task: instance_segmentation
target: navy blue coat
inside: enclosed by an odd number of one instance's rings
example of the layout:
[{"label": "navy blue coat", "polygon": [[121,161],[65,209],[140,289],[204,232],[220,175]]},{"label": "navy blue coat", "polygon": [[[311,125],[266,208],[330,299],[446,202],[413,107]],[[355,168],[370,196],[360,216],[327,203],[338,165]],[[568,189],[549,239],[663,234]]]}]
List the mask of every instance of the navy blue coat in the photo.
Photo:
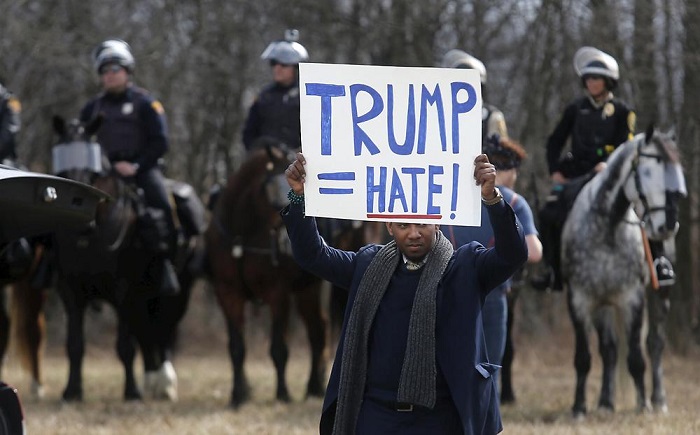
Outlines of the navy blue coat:
[{"label": "navy blue coat", "polygon": [[[498,405],[496,378],[492,376],[498,367],[488,363],[482,325],[481,310],[485,297],[489,291],[510,277],[527,260],[527,248],[521,226],[509,205],[502,201],[487,208],[495,236],[495,247],[488,249],[475,242],[462,246],[453,254],[437,290],[436,359],[442,370],[453,401],[460,415],[464,434],[494,434],[503,430]],[[324,401],[320,427],[321,434],[331,434],[337,399],[346,323],[363,274],[381,246],[368,245],[356,253],[340,250],[327,246],[319,235],[314,218],[304,217],[301,205],[291,205],[281,212],[286,225],[296,261],[305,269],[341,287],[349,289],[349,297],[339,344]]]}]

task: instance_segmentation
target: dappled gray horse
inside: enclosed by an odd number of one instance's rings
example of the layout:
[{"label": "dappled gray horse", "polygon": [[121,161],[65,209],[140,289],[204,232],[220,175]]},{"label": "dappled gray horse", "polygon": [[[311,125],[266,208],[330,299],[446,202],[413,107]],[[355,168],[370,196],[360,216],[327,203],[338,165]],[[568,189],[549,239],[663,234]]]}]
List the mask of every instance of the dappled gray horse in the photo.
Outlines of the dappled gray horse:
[{"label": "dappled gray horse", "polygon": [[[645,290],[650,281],[650,272],[645,257],[643,229],[649,238],[659,240],[673,237],[677,230],[677,198],[686,194],[685,185],[676,145],[671,134],[664,134],[651,129],[620,146],[609,158],[607,168],[596,175],[580,192],[564,226],[562,237],[562,273],[565,286],[568,290],[568,304],[576,339],[575,364],[577,379],[573,411],[575,417],[582,417],[586,411],[585,383],[592,364],[587,335],[593,325],[598,334],[603,365],[602,384],[598,407],[613,410],[615,401],[614,373],[617,361],[617,343],[627,344],[627,367],[634,380],[638,411],[650,408],[645,394],[644,379],[645,364],[641,344],[641,334],[645,303]],[[666,404],[660,359],[663,346],[663,337],[658,327],[650,327],[647,341],[650,353],[654,382],[651,400],[656,410],[666,411]]]}]

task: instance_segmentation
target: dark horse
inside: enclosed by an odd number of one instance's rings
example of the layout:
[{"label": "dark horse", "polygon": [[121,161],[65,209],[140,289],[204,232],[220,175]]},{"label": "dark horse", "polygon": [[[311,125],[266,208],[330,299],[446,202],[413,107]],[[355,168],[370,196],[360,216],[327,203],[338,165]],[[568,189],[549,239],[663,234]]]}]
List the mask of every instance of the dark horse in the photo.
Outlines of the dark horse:
[{"label": "dark horse", "polygon": [[[618,353],[618,341],[628,344],[619,348],[627,350],[627,367],[635,384],[637,408],[640,412],[649,408],[644,383],[645,362],[642,350],[641,336],[645,304],[645,290],[650,280],[650,264],[648,253],[645,262],[645,229],[650,239],[661,240],[674,236],[677,229],[677,197],[685,192],[685,185],[676,145],[671,136],[651,129],[645,134],[639,134],[616,149],[607,161],[607,167],[586,184],[577,197],[563,229],[562,240],[562,276],[568,292],[568,304],[576,339],[575,364],[577,378],[573,414],[580,419],[586,412],[586,380],[591,366],[588,333],[592,326],[596,328],[603,365],[602,385],[598,404],[599,408],[613,410],[615,403],[614,376]],[[650,324],[647,342],[652,366],[653,386],[651,402],[657,410],[666,411],[666,400],[662,382],[661,353],[663,349],[662,319],[653,314],[659,308],[651,305],[662,303],[655,290],[650,290]]]},{"label": "dark horse", "polygon": [[[43,397],[44,392],[41,365],[41,356],[42,346],[46,333],[45,318],[43,309],[45,297],[46,280],[37,280],[45,250],[42,237],[29,239],[23,238],[0,246],[0,370],[12,334],[12,342],[20,358],[22,365],[31,375],[30,394],[37,399]],[[8,298],[4,297],[4,287],[8,293]],[[8,299],[10,303],[9,309],[5,306]]]},{"label": "dark horse", "polygon": [[280,178],[294,154],[268,143],[251,150],[247,158],[238,171],[231,176],[216,202],[210,224],[205,234],[211,277],[217,298],[226,319],[229,338],[228,349],[233,368],[233,385],[230,401],[231,407],[237,407],[249,399],[250,389],[244,370],[245,349],[244,334],[244,309],[248,301],[267,304],[270,308],[272,322],[270,352],[277,374],[276,398],[282,401],[290,401],[285,374],[289,351],[286,341],[292,295],[296,301],[297,310],[306,327],[311,349],[311,371],[307,386],[307,396],[322,396],[325,389],[326,364],[325,359],[326,335],[326,322],[321,309],[321,280],[301,270],[291,256],[288,240],[278,212],[286,200],[279,199],[279,194],[288,192]]},{"label": "dark horse", "polygon": [[197,235],[203,227],[204,208],[196,195],[192,194],[178,201],[177,215],[181,222],[190,223],[182,226],[185,243],[181,244],[177,265],[181,291],[173,296],[159,295],[157,279],[153,279],[152,267],[157,255],[150,249],[142,227],[144,204],[134,187],[110,170],[98,144],[90,140],[99,127],[100,119],[85,126],[73,121],[68,125],[59,118],[54,118],[54,128],[61,140],[53,149],[55,174],[94,186],[109,194],[113,199],[98,206],[94,225],[79,232],[59,231],[54,235],[59,278],[57,288],[67,314],[67,350],[69,361],[69,378],[62,397],[67,401],[82,400],[82,364],[85,344],[83,326],[86,309],[98,300],[107,301],[116,311],[118,321],[117,352],[125,371],[124,399],[140,399],[142,394],[136,383],[133,367],[136,351],[135,340],[141,349],[145,370],[144,388],[147,396],[177,400],[177,378],[170,359],[176,327],[185,312],[196,271],[192,266],[198,250]]}]

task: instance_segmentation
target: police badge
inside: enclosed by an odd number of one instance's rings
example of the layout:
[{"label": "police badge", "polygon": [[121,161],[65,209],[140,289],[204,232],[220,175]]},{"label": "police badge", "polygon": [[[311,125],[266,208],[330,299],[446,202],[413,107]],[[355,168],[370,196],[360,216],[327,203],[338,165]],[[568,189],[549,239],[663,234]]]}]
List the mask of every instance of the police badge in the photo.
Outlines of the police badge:
[{"label": "police badge", "polygon": [[608,102],[604,105],[603,110],[603,117],[604,119],[611,116],[615,113],[615,109],[614,105],[610,102]]},{"label": "police badge", "polygon": [[124,115],[128,115],[132,113],[133,111],[133,103],[129,102],[122,104],[122,114]]}]

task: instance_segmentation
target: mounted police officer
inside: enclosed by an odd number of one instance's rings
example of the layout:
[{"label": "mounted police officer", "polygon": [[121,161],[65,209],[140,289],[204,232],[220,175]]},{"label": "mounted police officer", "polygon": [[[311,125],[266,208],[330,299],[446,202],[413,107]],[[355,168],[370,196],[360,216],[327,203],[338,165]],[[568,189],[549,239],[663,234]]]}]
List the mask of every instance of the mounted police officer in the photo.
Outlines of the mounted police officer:
[{"label": "mounted police officer", "polygon": [[261,59],[269,62],[272,71],[273,81],[262,90],[250,108],[243,132],[243,140],[246,150],[252,149],[258,139],[266,137],[284,144],[291,149],[299,149],[301,145],[300,126],[300,121],[299,63],[308,60],[308,53],[305,47],[298,42],[298,30],[286,30],[284,39],[271,42],[261,55]]},{"label": "mounted police officer", "polygon": [[[619,69],[617,61],[610,55],[594,47],[581,47],[574,56],[574,67],[584,89],[584,95],[576,99],[566,107],[561,119],[548,139],[546,146],[547,163],[553,186],[552,193],[540,214],[543,244],[545,248],[545,258],[551,267],[544,275],[533,279],[533,287],[542,290],[548,288],[559,292],[562,288],[559,266],[561,232],[567,213],[580,189],[597,173],[605,168],[608,156],[619,146],[634,136],[636,120],[636,113],[612,93],[619,81]],[[658,277],[664,285],[672,284],[674,274],[669,261],[664,256],[656,260]],[[570,138],[570,153],[561,154]]]},{"label": "mounted police officer", "polygon": [[[492,105],[484,103],[482,110],[482,146],[485,146],[489,137],[496,135],[500,138],[508,139],[508,133],[504,115],[499,109]],[[485,66],[480,60],[461,50],[457,49],[452,49],[444,55],[442,63],[443,67],[450,68],[474,69],[479,72],[482,89],[482,95],[486,94],[484,87],[487,81],[487,72]]]},{"label": "mounted police officer", "polygon": [[148,246],[158,257],[158,263],[153,273],[155,281],[160,281],[162,294],[173,294],[180,290],[171,260],[177,245],[177,236],[171,208],[162,173],[158,165],[159,161],[168,149],[167,125],[163,105],[146,91],[132,84],[135,62],[130,46],[122,40],[113,39],[102,42],[93,52],[94,67],[99,76],[103,91],[85,105],[80,114],[81,121],[88,122],[98,116],[103,118],[97,138],[117,173],[127,179],[132,179],[141,190],[147,206],[160,211],[157,221],[164,222],[165,230],[160,224],[156,246]]},{"label": "mounted police officer", "polygon": [[15,166],[17,157],[16,150],[16,138],[21,126],[20,116],[21,110],[21,105],[18,99],[11,93],[0,83],[0,163],[10,166]]}]

